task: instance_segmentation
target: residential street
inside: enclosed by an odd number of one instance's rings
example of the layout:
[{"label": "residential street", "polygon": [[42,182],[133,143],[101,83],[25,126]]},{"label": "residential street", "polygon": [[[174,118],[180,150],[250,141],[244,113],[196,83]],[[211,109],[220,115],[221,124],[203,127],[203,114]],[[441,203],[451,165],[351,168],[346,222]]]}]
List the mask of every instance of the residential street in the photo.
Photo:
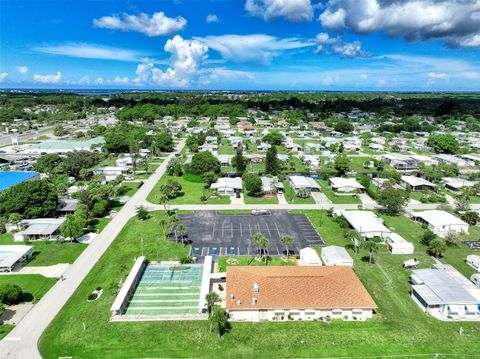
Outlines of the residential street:
[{"label": "residential street", "polygon": [[[129,219],[134,216],[136,207],[145,202],[146,197],[166,171],[169,160],[175,156],[172,152],[144,184],[132,197],[105,228],[69,268],[65,273],[65,280],[57,282],[33,308],[24,318],[0,343],[1,358],[30,359],[41,358],[37,345],[40,336],[78,287],[86,276],[115,239]],[[186,142],[182,141],[176,146],[176,151],[180,151]]]}]

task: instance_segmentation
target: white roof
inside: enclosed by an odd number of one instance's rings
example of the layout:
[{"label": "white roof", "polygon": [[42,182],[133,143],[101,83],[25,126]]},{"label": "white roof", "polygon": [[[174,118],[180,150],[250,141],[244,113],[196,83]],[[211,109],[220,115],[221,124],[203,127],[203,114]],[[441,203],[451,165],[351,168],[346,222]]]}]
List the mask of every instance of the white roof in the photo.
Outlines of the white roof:
[{"label": "white roof", "polygon": [[316,188],[320,189],[320,185],[312,178],[303,176],[293,175],[294,176],[289,176],[289,179],[295,188]]},{"label": "white roof", "polygon": [[307,248],[300,249],[299,253],[301,262],[307,264],[312,264],[316,263],[320,264],[322,263],[315,249],[314,249],[310,247],[305,247]]},{"label": "white roof", "polygon": [[0,268],[9,268],[11,267],[26,254],[33,249],[33,246],[19,245],[0,245]]},{"label": "white roof", "polygon": [[363,235],[369,236],[370,232],[374,236],[391,232],[388,228],[383,225],[380,218],[376,216],[373,212],[367,211],[354,210],[352,211],[342,211],[341,213],[353,228]]},{"label": "white roof", "polygon": [[435,187],[435,184],[425,179],[419,177],[413,176],[401,176],[401,180],[409,185],[414,187],[419,186],[426,186]]},{"label": "white roof", "polygon": [[342,247],[338,246],[329,246],[322,248],[322,258],[324,258],[327,263],[326,264],[338,262],[347,262],[352,264],[353,260],[346,250]]},{"label": "white roof", "polygon": [[52,234],[59,228],[66,218],[40,218],[36,219],[25,219],[18,223],[20,227],[26,226],[28,228],[18,233],[25,235],[48,235]]},{"label": "white roof", "polygon": [[396,233],[392,232],[388,234],[387,235],[387,240],[389,244],[393,247],[398,248],[414,248],[413,244],[407,241],[401,236]]},{"label": "white roof", "polygon": [[459,188],[468,187],[473,187],[475,184],[475,182],[459,178],[447,177],[441,179],[444,184],[457,189]]},{"label": "white roof", "polygon": [[337,189],[338,188],[344,188],[346,187],[351,188],[364,189],[364,186],[360,184],[353,178],[334,177],[329,179],[330,182],[333,188]]},{"label": "white roof", "polygon": [[428,210],[426,211],[416,212],[413,214],[417,217],[421,218],[428,223],[435,227],[438,226],[446,226],[453,225],[468,226],[468,224],[462,220],[445,211],[439,210]]},{"label": "white roof", "polygon": [[240,190],[243,188],[242,183],[242,179],[239,177],[232,178],[226,177],[222,177],[217,180],[217,182],[212,184],[211,188],[215,189],[222,188],[227,188],[240,189]]}]

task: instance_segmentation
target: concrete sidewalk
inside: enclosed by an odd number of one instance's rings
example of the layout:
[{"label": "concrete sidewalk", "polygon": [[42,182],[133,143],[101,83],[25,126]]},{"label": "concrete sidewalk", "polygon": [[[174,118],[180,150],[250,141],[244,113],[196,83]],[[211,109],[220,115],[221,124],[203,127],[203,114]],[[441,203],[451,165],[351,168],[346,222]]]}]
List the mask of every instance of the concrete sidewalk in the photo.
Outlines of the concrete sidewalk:
[{"label": "concrete sidewalk", "polygon": [[[13,358],[18,359],[41,359],[37,345],[41,335],[73,294],[93,267],[109,247],[131,217],[136,214],[136,207],[144,203],[147,196],[166,171],[169,160],[174,157],[172,152],[164,161],[129,201],[107,225],[104,229],[68,269],[65,274],[66,280],[57,282],[43,297],[23,319],[0,343],[1,359]],[[180,152],[186,143],[183,139],[176,147],[176,152]]]}]

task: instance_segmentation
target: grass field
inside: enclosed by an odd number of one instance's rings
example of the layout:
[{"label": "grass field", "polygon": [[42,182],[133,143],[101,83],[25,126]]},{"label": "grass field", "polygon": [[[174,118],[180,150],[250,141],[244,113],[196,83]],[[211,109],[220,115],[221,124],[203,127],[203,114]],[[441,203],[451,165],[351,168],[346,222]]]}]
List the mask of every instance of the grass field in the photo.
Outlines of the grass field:
[{"label": "grass field", "polygon": [[[218,268],[219,272],[225,272],[227,266],[265,266],[265,260],[257,260],[257,258],[251,257],[246,257],[218,257]],[[296,260],[295,257],[291,256],[288,262],[284,260],[283,261],[281,257],[273,256],[268,258],[267,266],[282,266],[295,265]],[[227,264],[228,259],[236,260],[236,264],[230,263],[232,264]]]},{"label": "grass field", "polygon": [[318,181],[321,187],[321,191],[328,197],[333,204],[361,204],[361,200],[355,195],[337,195],[328,185],[327,181]]},{"label": "grass field", "polygon": [[0,325],[0,340],[4,338],[12,329],[13,331],[14,326],[13,325],[3,324],[4,325]]},{"label": "grass field", "polygon": [[[175,205],[176,204],[202,204],[200,198],[204,193],[206,194],[210,193],[210,189],[204,189],[204,182],[193,182],[188,180],[183,177],[177,177],[164,175],[157,183],[154,188],[147,197],[148,202],[159,204],[160,192],[160,187],[170,179],[179,182],[182,186],[182,190],[180,194],[177,198],[170,200],[169,204]],[[219,197],[210,197],[206,204],[229,204],[230,200],[229,196],[221,196]]]},{"label": "grass field", "polygon": [[[378,253],[377,262],[388,275],[387,279],[377,265],[370,265],[361,258],[367,254],[363,251],[359,256],[348,249],[355,261],[355,270],[379,307],[374,319],[363,322],[349,322],[335,321],[329,324],[321,322],[247,323],[232,323],[232,330],[221,339],[209,332],[209,324],[205,321],[133,322],[109,323],[109,308],[114,299],[111,288],[120,278],[125,276],[135,257],[140,253],[138,235],[144,234],[147,258],[155,258],[157,248],[161,258],[184,255],[185,250],[163,240],[156,224],[159,214],[155,214],[154,218],[146,222],[131,220],[44,334],[40,342],[40,349],[44,358],[57,358],[61,356],[73,356],[77,358],[187,357],[204,358],[259,358],[366,357],[394,356],[401,358],[433,357],[435,353],[456,354],[456,358],[475,358],[480,350],[480,327],[478,323],[455,323],[441,322],[425,315],[410,298],[408,280],[410,273],[402,268],[401,264],[407,256],[393,256],[383,249]],[[325,211],[305,211],[327,244],[349,245],[337,223],[327,217]],[[107,290],[98,301],[88,303],[85,299],[95,286],[103,286]],[[422,267],[432,263],[428,256],[419,254]],[[458,332],[461,325],[464,331],[461,337]],[[86,332],[82,327],[82,322],[87,325]]]},{"label": "grass field", "polygon": [[58,279],[43,277],[45,276],[34,274],[36,275],[0,275],[0,285],[7,284],[14,284],[20,286],[24,294],[22,299],[25,301],[36,301],[42,297],[55,283]]},{"label": "grass field", "polygon": [[244,191],[244,197],[243,195],[244,203],[247,204],[278,204],[278,198],[275,196],[270,196],[254,197],[248,196]]},{"label": "grass field", "polygon": [[14,242],[12,233],[7,233],[0,236],[0,244],[25,244],[34,246],[34,258],[28,262],[26,266],[47,266],[62,263],[73,263],[87,246],[86,244],[74,243],[66,242],[62,243],[57,241],[37,241],[25,243],[26,242]]},{"label": "grass field", "polygon": [[301,198],[296,196],[295,192],[290,185],[289,181],[284,179],[283,183],[285,188],[284,190],[284,194],[285,198],[289,204],[315,204],[315,201],[311,196],[307,198]]}]

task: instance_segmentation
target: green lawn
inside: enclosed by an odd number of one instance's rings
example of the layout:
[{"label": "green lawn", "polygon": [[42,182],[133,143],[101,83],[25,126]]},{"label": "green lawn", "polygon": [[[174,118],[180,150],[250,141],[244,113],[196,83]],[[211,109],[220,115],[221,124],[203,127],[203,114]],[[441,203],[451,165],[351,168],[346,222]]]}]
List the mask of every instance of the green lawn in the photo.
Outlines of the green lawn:
[{"label": "green lawn", "polygon": [[[193,182],[181,177],[170,176],[164,175],[157,183],[146,199],[150,202],[159,204],[160,192],[160,187],[170,179],[179,182],[182,186],[181,194],[177,198],[170,200],[169,204],[173,205],[178,204],[201,204],[200,198],[204,193],[206,194],[210,193],[210,189],[204,189],[204,182]],[[207,204],[230,204],[230,196],[225,196],[215,197],[211,196],[207,202]]]},{"label": "green lawn", "polygon": [[0,340],[2,340],[12,329],[13,331],[14,326],[13,325],[3,324],[4,325],[0,325]]},{"label": "green lawn", "polygon": [[22,299],[25,301],[32,301],[36,302],[54,285],[57,279],[45,277],[41,275],[36,274],[32,275],[0,275],[0,285],[7,284],[14,284],[20,286],[24,294]]},{"label": "green lawn", "polygon": [[326,181],[318,181],[321,187],[321,191],[328,197],[333,204],[360,204],[362,203],[360,199],[355,195],[338,195],[328,186],[328,182]]},{"label": "green lawn", "polygon": [[119,196],[127,196],[131,197],[132,196],[136,193],[139,188],[140,182],[123,182],[119,190]]},{"label": "green lawn", "polygon": [[[227,266],[264,266],[265,262],[263,259],[261,260],[254,257],[247,257],[241,256],[243,257],[218,257],[218,268],[219,272],[225,272]],[[282,266],[295,265],[295,262],[282,260],[282,257],[274,256],[268,257],[267,266]],[[226,260],[231,259],[237,261],[235,264],[233,263],[228,264]]]},{"label": "green lawn", "polygon": [[[111,287],[126,275],[133,262],[133,258],[141,253],[138,237],[141,233],[145,239],[145,252],[148,258],[155,259],[157,248],[161,259],[182,256],[186,250],[162,239],[156,222],[160,214],[155,214],[151,220],[144,222],[132,219],[90,273],[76,292],[41,338],[40,349],[44,358],[57,358],[61,356],[73,356],[77,358],[187,357],[204,358],[283,358],[342,357],[359,358],[389,356],[400,358],[418,358],[421,353],[426,358],[434,357],[434,353],[441,353],[440,358],[456,354],[456,358],[476,357],[480,349],[480,328],[478,323],[452,323],[438,321],[424,314],[410,297],[409,271],[402,268],[401,263],[410,256],[393,256],[383,246],[375,260],[387,274],[387,279],[377,265],[370,265],[362,259],[367,254],[363,249],[359,256],[347,247],[355,262],[355,270],[379,307],[374,319],[363,322],[349,322],[335,321],[329,324],[321,322],[249,323],[232,323],[232,330],[221,339],[209,332],[209,323],[205,321],[181,321],[109,323],[109,308],[114,299]],[[326,211],[304,211],[327,244],[350,245],[350,241],[344,238],[340,226],[326,215]],[[88,303],[85,297],[98,285],[107,289],[98,301]],[[415,255],[423,268],[432,264],[430,257],[424,254]],[[389,224],[403,227],[404,223],[392,219]],[[416,229],[412,235],[416,240],[419,233]],[[459,327],[463,327],[463,336],[458,335]],[[82,323],[86,324],[87,330],[83,330]]]},{"label": "green lawn", "polygon": [[278,204],[278,198],[275,196],[270,196],[254,197],[248,196],[244,191],[244,203],[247,204]]},{"label": "green lawn", "polygon": [[87,246],[86,244],[52,241],[37,241],[25,243],[26,242],[14,242],[12,233],[7,233],[0,236],[0,244],[25,244],[34,246],[34,258],[28,262],[26,266],[47,266],[62,263],[73,263]]},{"label": "green lawn", "polygon": [[289,204],[315,204],[315,201],[311,196],[307,198],[301,198],[296,196],[295,192],[290,185],[289,181],[287,179],[283,181],[283,182],[285,189],[284,194],[285,198]]}]

